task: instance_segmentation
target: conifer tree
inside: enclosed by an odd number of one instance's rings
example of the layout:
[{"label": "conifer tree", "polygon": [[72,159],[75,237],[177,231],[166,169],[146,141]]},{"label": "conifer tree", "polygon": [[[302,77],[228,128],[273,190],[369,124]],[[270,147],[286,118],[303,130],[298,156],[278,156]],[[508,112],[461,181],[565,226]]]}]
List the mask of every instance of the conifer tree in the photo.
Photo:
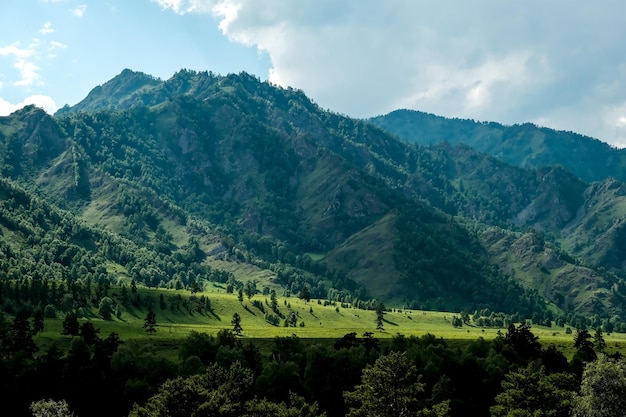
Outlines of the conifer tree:
[{"label": "conifer tree", "polygon": [[149,307],[148,312],[144,321],[144,323],[143,328],[151,335],[156,332],[156,328],[158,325],[156,321],[156,315],[152,309],[153,308]]},{"label": "conifer tree", "polygon": [[380,331],[384,330],[383,320],[384,316],[385,308],[384,304],[382,302],[377,305],[376,310],[376,322],[377,326],[376,329]]},{"label": "conifer tree", "polygon": [[241,318],[239,314],[234,312],[233,317],[231,323],[233,326],[233,330],[236,335],[240,335],[243,329],[242,330],[241,323]]}]

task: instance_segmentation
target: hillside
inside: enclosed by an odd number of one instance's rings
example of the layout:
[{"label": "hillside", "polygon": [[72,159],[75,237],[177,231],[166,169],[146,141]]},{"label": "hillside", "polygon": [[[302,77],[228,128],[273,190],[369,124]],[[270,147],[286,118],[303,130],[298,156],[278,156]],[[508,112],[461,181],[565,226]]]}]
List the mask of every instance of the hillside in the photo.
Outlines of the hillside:
[{"label": "hillside", "polygon": [[[245,74],[223,76],[182,70],[166,82],[127,69],[112,80],[94,89],[80,104],[60,110],[53,118],[31,106],[0,120],[0,153],[4,182],[25,197],[6,201],[8,211],[25,218],[30,228],[18,228],[7,214],[3,240],[26,258],[39,249],[29,230],[41,228],[49,241],[72,241],[90,260],[86,269],[101,282],[129,284],[133,281],[152,287],[189,287],[211,281],[242,287],[246,283],[295,294],[307,287],[313,297],[372,307],[374,299],[391,305],[454,311],[484,309],[544,317],[547,312],[626,317],[622,301],[624,261],[620,216],[622,212],[621,182],[587,184],[559,166],[531,169],[509,165],[465,146],[424,147],[408,144],[367,123],[322,110],[298,90],[278,88]],[[44,201],[49,213],[61,213],[71,231],[89,230],[90,239],[74,238],[43,224],[41,216],[33,211],[32,201]],[[28,268],[31,278],[41,268],[57,268],[55,257],[38,257]],[[521,237],[532,228],[547,245],[536,251]],[[86,286],[86,277],[67,257],[68,276]],[[485,233],[493,226],[505,231],[511,242]],[[522,247],[528,258],[522,262],[512,247]],[[546,269],[551,282],[541,281]]]},{"label": "hillside", "polygon": [[464,144],[478,151],[490,154],[512,165],[527,168],[536,168],[548,166],[560,165],[585,181],[592,182],[612,177],[622,181],[626,181],[626,150],[614,148],[599,140],[568,131],[559,131],[534,125],[529,123],[508,126],[493,122],[479,122],[472,120],[452,119],[412,110],[397,110],[388,114],[371,118],[371,123],[411,143],[429,146],[446,142],[453,145]]}]

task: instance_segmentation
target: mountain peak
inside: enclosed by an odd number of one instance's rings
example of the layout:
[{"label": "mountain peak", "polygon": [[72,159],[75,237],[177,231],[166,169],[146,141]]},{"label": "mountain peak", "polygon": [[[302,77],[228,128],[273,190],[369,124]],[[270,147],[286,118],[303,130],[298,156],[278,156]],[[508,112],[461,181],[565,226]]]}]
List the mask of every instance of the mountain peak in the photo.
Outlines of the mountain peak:
[{"label": "mountain peak", "polygon": [[128,69],[124,69],[122,72],[107,82],[92,89],[85,99],[72,107],[66,106],[55,113],[55,115],[60,115],[82,111],[90,111],[114,108],[127,108],[137,104],[137,101],[135,93],[141,89],[153,87],[161,83],[160,79],[144,73]]}]

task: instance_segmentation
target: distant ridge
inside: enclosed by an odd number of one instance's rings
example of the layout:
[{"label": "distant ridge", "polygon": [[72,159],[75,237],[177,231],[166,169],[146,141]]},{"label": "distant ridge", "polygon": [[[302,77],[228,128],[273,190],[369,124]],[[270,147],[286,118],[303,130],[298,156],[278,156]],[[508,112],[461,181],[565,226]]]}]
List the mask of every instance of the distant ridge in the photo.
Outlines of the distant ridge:
[{"label": "distant ridge", "polygon": [[403,109],[369,119],[370,122],[406,141],[427,146],[446,142],[453,145],[464,144],[482,152],[487,153],[513,165],[526,168],[535,168],[544,166],[561,165],[585,181],[599,181],[612,177],[626,182],[626,149],[617,149],[602,141],[572,132],[559,131],[534,125],[530,123],[508,126],[493,122],[478,122],[471,120],[442,117],[427,113]]}]

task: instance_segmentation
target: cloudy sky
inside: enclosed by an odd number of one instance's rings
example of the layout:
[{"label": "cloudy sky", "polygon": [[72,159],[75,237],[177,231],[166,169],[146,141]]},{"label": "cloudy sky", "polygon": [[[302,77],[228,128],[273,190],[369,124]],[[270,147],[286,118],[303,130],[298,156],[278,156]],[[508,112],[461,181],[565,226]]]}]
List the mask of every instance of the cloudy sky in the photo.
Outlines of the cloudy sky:
[{"label": "cloudy sky", "polygon": [[477,0],[80,0],[23,0],[2,2],[0,9],[0,114],[6,114],[30,102],[52,112],[65,104],[76,104],[95,86],[104,83],[127,67],[166,79],[180,69],[209,70],[222,74],[247,71],[274,83],[301,89],[322,107],[358,118],[383,114],[398,108],[409,108],[446,116],[512,124],[527,122],[585,134],[620,147],[626,147],[626,3],[621,0],[527,0],[523,1]]}]

